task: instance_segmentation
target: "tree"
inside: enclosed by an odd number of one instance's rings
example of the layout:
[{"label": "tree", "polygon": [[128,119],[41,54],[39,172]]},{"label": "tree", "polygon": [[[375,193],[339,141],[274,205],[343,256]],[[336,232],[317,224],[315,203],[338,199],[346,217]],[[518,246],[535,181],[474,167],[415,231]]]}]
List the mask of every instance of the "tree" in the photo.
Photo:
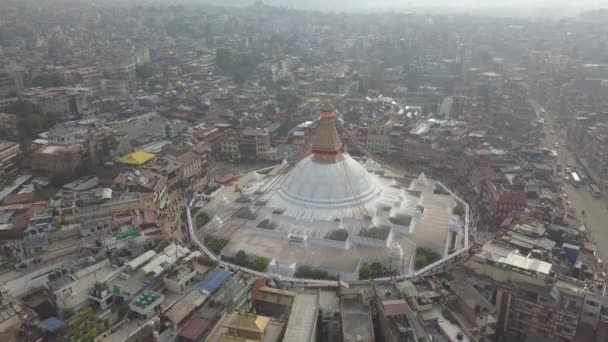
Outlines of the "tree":
[{"label": "tree", "polygon": [[200,213],[196,218],[196,226],[200,229],[210,221],[209,216],[205,213]]},{"label": "tree", "polygon": [[229,49],[219,48],[216,51],[215,64],[220,70],[233,76],[238,82],[243,82],[249,79],[260,61],[260,56],[253,54],[242,54],[233,56]]},{"label": "tree", "polygon": [[381,263],[374,261],[370,266],[372,278],[376,278],[381,277],[384,273],[384,269]]},{"label": "tree", "polygon": [[255,270],[261,272],[265,272],[267,268],[269,263],[269,259],[261,256],[259,256],[254,259],[252,267]]},{"label": "tree", "polygon": [[433,263],[442,258],[439,254],[429,248],[421,247],[416,248],[415,267],[416,270],[423,268],[428,265]]},{"label": "tree", "polygon": [[98,157],[101,164],[110,160],[112,155],[112,152],[115,151],[119,144],[118,140],[113,136],[110,135],[103,138],[100,143],[98,147]]},{"label": "tree", "polygon": [[164,239],[159,242],[155,249],[156,252],[160,252],[162,251],[175,241],[175,239],[174,238],[170,238],[168,239]]},{"label": "tree", "polygon": [[33,138],[38,134],[48,129],[56,124],[57,120],[56,116],[53,114],[43,114],[39,107],[28,101],[20,100],[6,107],[5,112],[14,114],[18,117],[17,128],[20,140],[23,142],[27,139]]},{"label": "tree", "polygon": [[218,48],[216,51],[215,61],[215,65],[221,69],[228,69],[232,63],[232,61],[231,63],[232,58],[230,50],[229,50],[225,48]]},{"label": "tree", "polygon": [[359,279],[362,280],[366,280],[371,278],[372,276],[372,271],[369,265],[370,264],[364,263],[360,266],[359,271]]},{"label": "tree", "polygon": [[62,79],[60,74],[56,72],[52,73],[47,73],[38,75],[32,79],[32,87],[40,87],[44,88],[65,86],[65,82]]},{"label": "tree", "polygon": [[455,207],[453,209],[453,215],[461,216],[461,217],[466,213],[464,205],[461,203],[460,203]]},{"label": "tree", "polygon": [[234,258],[234,260],[235,264],[240,265],[246,265],[247,261],[247,255],[243,250],[239,250],[236,254]]},{"label": "tree", "polygon": [[410,68],[406,80],[406,85],[409,91],[413,91],[419,88],[422,83],[423,83],[424,79],[424,75],[422,71],[417,68]]},{"label": "tree", "polygon": [[311,267],[307,265],[303,265],[298,267],[298,269],[294,275],[296,278],[313,279],[337,279],[334,277],[329,276],[327,271],[316,270]]},{"label": "tree", "polygon": [[135,72],[137,78],[138,78],[144,82],[154,75],[155,72],[152,66],[148,63],[144,63],[144,64],[137,66]]}]

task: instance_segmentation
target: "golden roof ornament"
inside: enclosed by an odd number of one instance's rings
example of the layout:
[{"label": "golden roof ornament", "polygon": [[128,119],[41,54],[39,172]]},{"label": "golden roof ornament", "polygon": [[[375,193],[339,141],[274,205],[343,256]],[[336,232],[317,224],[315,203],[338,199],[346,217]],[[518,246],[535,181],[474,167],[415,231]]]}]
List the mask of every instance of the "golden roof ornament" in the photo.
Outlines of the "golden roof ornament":
[{"label": "golden roof ornament", "polygon": [[335,109],[334,105],[333,105],[329,96],[325,96],[322,101],[320,107],[321,111],[324,112],[333,112]]}]

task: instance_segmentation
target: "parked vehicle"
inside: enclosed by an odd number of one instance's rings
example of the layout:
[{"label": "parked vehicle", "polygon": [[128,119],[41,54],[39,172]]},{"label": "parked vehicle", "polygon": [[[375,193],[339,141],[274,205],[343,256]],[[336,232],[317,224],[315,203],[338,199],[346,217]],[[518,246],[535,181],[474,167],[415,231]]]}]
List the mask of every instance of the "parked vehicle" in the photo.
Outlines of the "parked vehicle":
[{"label": "parked vehicle", "polygon": [[595,184],[590,182],[588,186],[591,193],[594,197],[598,198],[602,195],[601,194],[599,187]]}]

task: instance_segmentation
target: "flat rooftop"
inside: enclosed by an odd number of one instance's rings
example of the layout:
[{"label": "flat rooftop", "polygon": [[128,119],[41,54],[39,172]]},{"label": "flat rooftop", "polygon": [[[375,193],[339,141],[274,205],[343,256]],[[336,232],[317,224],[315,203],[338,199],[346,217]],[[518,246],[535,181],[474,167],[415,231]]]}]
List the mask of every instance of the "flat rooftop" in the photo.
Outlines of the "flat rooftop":
[{"label": "flat rooftop", "polygon": [[315,339],[317,314],[319,306],[319,293],[298,293],[296,296],[292,307],[283,342],[307,342]]},{"label": "flat rooftop", "polygon": [[344,339],[348,341],[370,342],[375,340],[371,314],[369,305],[360,303],[356,300],[352,299],[343,299],[341,303],[342,328]]}]

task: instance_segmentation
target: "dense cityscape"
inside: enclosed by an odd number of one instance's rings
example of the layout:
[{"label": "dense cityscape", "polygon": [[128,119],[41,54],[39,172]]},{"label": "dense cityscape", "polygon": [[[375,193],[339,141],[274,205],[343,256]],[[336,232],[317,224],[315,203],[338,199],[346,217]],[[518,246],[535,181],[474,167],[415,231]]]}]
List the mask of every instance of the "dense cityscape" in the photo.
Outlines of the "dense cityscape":
[{"label": "dense cityscape", "polygon": [[529,19],[459,13],[428,14],[416,11],[326,12],[271,6],[259,1],[238,8],[204,4],[7,0],[0,3],[0,341],[145,341],[210,342],[557,341],[608,342],[608,282],[604,261],[608,256],[608,157],[608,10],[593,10],[565,18]]}]

